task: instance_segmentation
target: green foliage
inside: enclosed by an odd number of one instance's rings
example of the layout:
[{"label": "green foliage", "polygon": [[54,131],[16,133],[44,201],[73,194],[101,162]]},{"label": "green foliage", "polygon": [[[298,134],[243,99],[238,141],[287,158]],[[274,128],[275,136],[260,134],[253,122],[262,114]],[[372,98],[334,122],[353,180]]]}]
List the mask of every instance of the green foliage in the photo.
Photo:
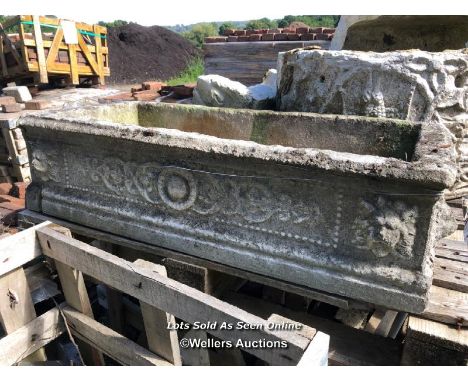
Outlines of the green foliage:
[{"label": "green foliage", "polygon": [[261,19],[249,21],[246,25],[246,29],[267,29],[276,28],[278,27],[278,23],[274,20],[270,20],[269,18],[261,18]]},{"label": "green foliage", "polygon": [[292,22],[297,21],[302,22],[311,27],[318,27],[320,26],[333,28],[337,26],[340,16],[332,16],[330,15],[322,16],[302,15],[298,16],[288,15],[282,19],[278,21],[278,27],[283,28],[289,26]]},{"label": "green foliage", "polygon": [[200,23],[193,26],[190,31],[184,32],[182,34],[183,36],[193,43],[198,47],[202,47],[205,37],[218,35],[218,27],[216,23]]},{"label": "green foliage", "polygon": [[219,26],[219,35],[224,35],[225,30],[228,29],[236,29],[236,27],[234,23],[232,22],[225,22]]},{"label": "green foliage", "polygon": [[110,22],[100,21],[97,23],[101,26],[103,26],[107,28],[110,28],[123,26],[128,24],[128,22],[124,20],[117,20]]},{"label": "green foliage", "polygon": [[[197,24],[191,24],[187,25],[181,24],[176,24],[178,25],[170,26],[164,26],[168,29],[173,31],[174,32],[179,33],[188,32]],[[221,25],[226,24],[233,25],[235,30],[236,29],[244,29],[245,27],[246,22],[244,21],[231,21],[227,22],[214,22],[217,26],[218,30],[221,26]]]},{"label": "green foliage", "polygon": [[168,85],[173,86],[183,84],[193,83],[197,81],[198,77],[204,73],[204,63],[202,58],[198,57],[191,62],[183,72],[176,77],[172,78],[167,81]]},{"label": "green foliage", "polygon": [[[18,33],[18,31],[19,31],[17,26],[13,26],[4,30],[6,31],[4,32],[9,33]],[[13,16],[4,15],[0,15],[0,23],[2,24],[12,17]]]}]

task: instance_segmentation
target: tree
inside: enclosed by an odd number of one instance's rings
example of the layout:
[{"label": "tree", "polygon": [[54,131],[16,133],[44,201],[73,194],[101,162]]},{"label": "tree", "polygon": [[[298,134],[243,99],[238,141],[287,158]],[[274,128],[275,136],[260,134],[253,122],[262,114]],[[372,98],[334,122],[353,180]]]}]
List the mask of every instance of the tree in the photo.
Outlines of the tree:
[{"label": "tree", "polygon": [[226,23],[222,23],[219,27],[219,35],[224,35],[225,30],[228,29],[234,29],[236,28],[234,24],[235,23],[229,22],[224,22]]},{"label": "tree", "polygon": [[103,26],[108,28],[117,27],[123,26],[128,24],[128,22],[124,20],[115,20],[111,22],[100,21],[97,23],[101,26]]},{"label": "tree", "polygon": [[263,19],[253,20],[249,21],[246,25],[246,29],[251,29],[249,30],[258,29],[267,29],[276,28],[278,25],[276,21],[268,19],[269,18],[261,18]]},{"label": "tree", "polygon": [[339,16],[326,15],[324,16],[303,15],[295,16],[291,15],[287,15],[282,19],[278,21],[278,27],[283,28],[288,27],[292,22],[296,21],[301,22],[311,27],[336,27],[339,20]]},{"label": "tree", "polygon": [[193,43],[198,47],[202,47],[205,37],[218,35],[218,27],[216,23],[200,23],[194,25],[189,32],[183,32],[182,35]]}]

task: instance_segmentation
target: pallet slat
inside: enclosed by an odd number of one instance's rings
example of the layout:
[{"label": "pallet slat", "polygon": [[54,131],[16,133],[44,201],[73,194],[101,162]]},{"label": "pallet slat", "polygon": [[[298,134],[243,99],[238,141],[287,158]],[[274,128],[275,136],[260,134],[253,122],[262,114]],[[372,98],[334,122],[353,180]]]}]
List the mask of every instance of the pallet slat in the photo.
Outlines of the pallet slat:
[{"label": "pallet slat", "polygon": [[42,315],[13,332],[0,340],[0,366],[12,365],[24,359],[40,349],[61,335],[66,330],[58,308],[53,308]]},{"label": "pallet slat", "polygon": [[255,316],[233,306],[173,280],[169,279],[83,243],[60,234],[48,228],[41,228],[37,233],[43,251],[46,255],[64,263],[132,296],[174,315],[190,323],[197,321],[206,322],[210,321],[230,323],[235,326],[239,323],[262,324],[262,329],[232,332],[228,330],[208,329],[208,331],[220,339],[236,341],[239,339],[245,341],[255,340],[276,341],[287,341],[289,345],[286,349],[269,349],[245,348],[244,350],[262,359],[271,364],[280,365],[295,365],[301,358],[310,341],[292,332],[283,332],[266,330],[267,322],[260,320]]},{"label": "pallet slat", "polygon": [[[164,358],[176,366],[182,365],[180,353],[179,342],[176,330],[167,330],[168,324],[176,325],[175,317],[144,302],[140,302],[140,306],[144,324],[149,349],[154,353]],[[134,263],[166,277],[167,273],[163,266],[158,265],[139,259]]]},{"label": "pallet slat", "polygon": [[50,222],[44,222],[27,230],[23,231],[0,240],[0,277],[13,270],[22,266],[28,262],[36,258],[42,254],[41,248],[36,236],[35,231],[38,229],[49,226]]},{"label": "pallet slat", "polygon": [[468,294],[435,286],[433,285],[430,290],[428,306],[421,315],[422,317],[448,324],[460,326],[468,326]]},{"label": "pallet slat", "polygon": [[68,325],[74,334],[94,348],[97,348],[104,353],[118,362],[124,365],[155,366],[172,366],[169,362],[138,345],[118,333],[70,307],[64,307],[62,310],[66,318]]}]

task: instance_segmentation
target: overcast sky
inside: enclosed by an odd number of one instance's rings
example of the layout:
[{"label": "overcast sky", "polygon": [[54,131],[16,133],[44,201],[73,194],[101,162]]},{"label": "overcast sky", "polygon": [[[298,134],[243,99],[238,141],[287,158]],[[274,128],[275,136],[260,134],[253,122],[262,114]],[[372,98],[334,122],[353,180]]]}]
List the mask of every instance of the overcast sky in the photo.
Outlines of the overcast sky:
[{"label": "overcast sky", "polygon": [[143,25],[164,25],[189,24],[206,21],[250,20],[263,17],[274,18],[281,18],[286,15],[323,15],[332,14],[336,15],[349,14],[468,14],[468,1],[456,1],[446,2],[423,0],[394,0],[390,1],[368,0],[221,0],[152,0],[81,0],[77,1],[57,0],[1,0],[0,12],[5,15],[18,14],[49,14],[64,18],[93,23],[100,20],[111,21],[118,19],[137,22]]}]

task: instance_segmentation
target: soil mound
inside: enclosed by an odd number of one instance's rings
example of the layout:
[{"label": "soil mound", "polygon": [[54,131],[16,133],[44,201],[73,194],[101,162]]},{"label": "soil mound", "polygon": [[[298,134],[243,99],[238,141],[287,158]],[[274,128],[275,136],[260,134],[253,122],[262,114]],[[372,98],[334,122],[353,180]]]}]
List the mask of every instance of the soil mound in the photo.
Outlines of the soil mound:
[{"label": "soil mound", "polygon": [[201,51],[195,47],[192,43],[181,36],[165,28],[158,26],[146,27],[133,23],[122,26],[108,29],[109,62],[111,74],[107,82],[115,84],[128,84],[139,83],[149,80],[166,80],[181,73],[194,58],[201,55]]}]

